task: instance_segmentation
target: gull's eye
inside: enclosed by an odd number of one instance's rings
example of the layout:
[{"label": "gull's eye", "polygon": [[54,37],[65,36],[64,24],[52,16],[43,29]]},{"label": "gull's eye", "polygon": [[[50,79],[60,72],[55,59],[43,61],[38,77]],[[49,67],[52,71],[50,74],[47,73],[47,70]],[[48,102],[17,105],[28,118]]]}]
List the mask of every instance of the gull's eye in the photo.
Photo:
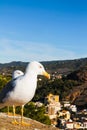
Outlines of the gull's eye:
[{"label": "gull's eye", "polygon": [[20,72],[17,73],[20,74]]},{"label": "gull's eye", "polygon": [[42,68],[42,66],[39,66],[39,68]]}]

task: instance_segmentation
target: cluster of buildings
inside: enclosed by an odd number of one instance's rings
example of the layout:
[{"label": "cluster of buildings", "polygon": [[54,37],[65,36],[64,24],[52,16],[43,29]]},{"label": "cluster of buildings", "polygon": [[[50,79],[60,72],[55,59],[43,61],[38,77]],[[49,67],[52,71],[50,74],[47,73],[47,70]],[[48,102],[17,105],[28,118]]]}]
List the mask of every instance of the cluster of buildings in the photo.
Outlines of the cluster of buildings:
[{"label": "cluster of buildings", "polygon": [[49,117],[51,121],[51,124],[54,126],[58,126],[58,128],[65,129],[87,129],[87,111],[85,110],[83,115],[83,110],[82,112],[78,112],[76,105],[72,105],[67,101],[63,101],[65,102],[60,103],[59,99],[59,95],[57,95],[49,94],[45,99],[46,109],[46,113]]}]

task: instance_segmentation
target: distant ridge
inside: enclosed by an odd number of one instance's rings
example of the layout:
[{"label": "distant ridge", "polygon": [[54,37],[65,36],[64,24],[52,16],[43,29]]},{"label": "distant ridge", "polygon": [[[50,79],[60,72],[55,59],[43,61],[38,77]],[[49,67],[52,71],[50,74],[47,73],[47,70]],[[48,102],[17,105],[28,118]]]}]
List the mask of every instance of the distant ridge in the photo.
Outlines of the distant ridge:
[{"label": "distant ridge", "polygon": [[2,67],[13,66],[21,66],[19,65],[24,66],[29,62],[16,61],[11,61],[13,62],[5,63],[0,63],[0,67],[1,67],[4,68]]},{"label": "distant ridge", "polygon": [[[83,67],[87,66],[87,58],[79,58],[81,59],[67,60],[62,60],[48,61],[43,61],[41,62],[47,69],[49,71],[52,73],[58,72],[59,73],[67,75],[68,74],[72,72],[81,68],[82,67]],[[6,69],[7,71],[8,69],[11,74],[14,69],[19,69],[24,71],[26,66],[27,66],[28,62],[17,61],[13,61],[9,63],[0,63],[0,74],[4,72],[5,73],[6,73]],[[11,68],[11,72],[10,70]]]}]

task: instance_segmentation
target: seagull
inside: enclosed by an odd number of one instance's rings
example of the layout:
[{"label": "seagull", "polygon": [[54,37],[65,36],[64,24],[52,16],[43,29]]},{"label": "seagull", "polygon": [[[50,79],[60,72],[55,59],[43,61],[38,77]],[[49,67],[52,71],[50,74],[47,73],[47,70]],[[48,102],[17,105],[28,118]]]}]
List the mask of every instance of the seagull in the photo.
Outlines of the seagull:
[{"label": "seagull", "polygon": [[12,74],[12,79],[14,79],[20,76],[24,75],[24,73],[20,70],[15,70]]},{"label": "seagull", "polygon": [[[24,73],[20,70],[15,70],[12,74],[12,79],[14,79],[20,76],[24,75]],[[13,104],[13,113],[15,110],[15,106]],[[9,110],[9,105],[8,108],[8,115],[10,115]],[[15,121],[16,123],[16,120]]]},{"label": "seagull", "polygon": [[[23,121],[23,113],[24,105],[28,103],[30,101],[31,101],[35,94],[36,89],[37,85],[37,76],[39,75],[43,75],[47,77],[49,80],[50,78],[50,74],[47,73],[43,65],[40,63],[36,61],[32,61],[34,62],[30,62],[26,68],[25,73],[25,74],[16,78],[11,80],[11,81],[7,83],[5,87],[4,87],[0,93],[0,108],[2,108],[6,106],[14,106],[12,105],[17,106],[21,106],[21,125],[26,125],[26,122]],[[15,115],[15,107],[14,108],[14,117]],[[15,125],[15,120],[14,123]]]}]

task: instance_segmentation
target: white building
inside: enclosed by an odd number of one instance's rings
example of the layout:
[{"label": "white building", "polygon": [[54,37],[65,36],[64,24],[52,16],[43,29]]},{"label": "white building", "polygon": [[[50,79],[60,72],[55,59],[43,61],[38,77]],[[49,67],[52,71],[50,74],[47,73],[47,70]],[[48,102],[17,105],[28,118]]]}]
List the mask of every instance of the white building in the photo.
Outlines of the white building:
[{"label": "white building", "polygon": [[60,102],[55,102],[57,103],[51,103],[48,105],[47,106],[48,110],[48,114],[50,118],[50,119],[55,118],[56,118],[57,114],[57,112],[61,110],[61,106]]},{"label": "white building", "polygon": [[77,108],[76,105],[71,105],[70,108],[72,112],[77,112]]},{"label": "white building", "polygon": [[74,126],[73,122],[66,122],[66,128],[69,129],[73,129],[74,127]]},{"label": "white building", "polygon": [[64,101],[64,107],[69,107],[70,106],[70,102],[68,101]]},{"label": "white building", "polygon": [[83,123],[83,128],[87,128],[87,121],[86,119]]}]

